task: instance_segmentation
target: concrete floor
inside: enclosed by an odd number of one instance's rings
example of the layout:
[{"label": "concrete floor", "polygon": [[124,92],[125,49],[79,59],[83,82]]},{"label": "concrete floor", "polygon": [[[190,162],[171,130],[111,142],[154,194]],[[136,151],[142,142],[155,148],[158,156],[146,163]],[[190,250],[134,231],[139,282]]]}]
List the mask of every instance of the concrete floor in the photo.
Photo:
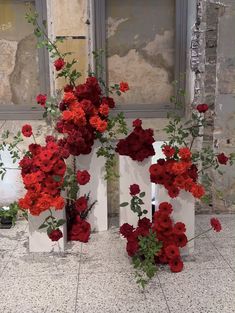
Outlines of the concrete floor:
[{"label": "concrete floor", "polygon": [[[13,229],[7,230],[0,229],[0,313],[86,313],[140,312],[155,313],[230,313],[235,312],[235,302],[234,298],[235,284],[234,270],[235,242],[235,215],[219,215],[224,231],[218,234],[213,232],[196,240],[196,248],[193,256],[187,257],[183,272],[175,274],[166,269],[160,269],[158,274],[147,287],[146,292],[142,293],[136,284],[133,270],[125,251],[125,241],[119,238],[117,229],[113,228],[107,232],[92,235],[89,244],[70,243],[66,253],[57,255],[39,254],[29,254],[27,250],[27,223],[20,220]],[[209,215],[198,215],[196,219],[196,232],[207,228],[210,219]]]}]

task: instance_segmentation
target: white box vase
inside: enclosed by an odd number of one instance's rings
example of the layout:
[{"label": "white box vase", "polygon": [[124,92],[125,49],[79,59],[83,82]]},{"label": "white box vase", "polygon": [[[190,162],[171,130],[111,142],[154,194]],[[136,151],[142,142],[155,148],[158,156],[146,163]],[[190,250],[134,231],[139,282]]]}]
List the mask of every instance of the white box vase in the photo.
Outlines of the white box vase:
[{"label": "white box vase", "polygon": [[87,170],[91,176],[90,180],[87,184],[80,187],[79,195],[82,196],[90,192],[90,202],[97,200],[91,211],[88,216],[88,220],[91,225],[91,231],[103,231],[107,230],[108,226],[108,222],[107,195],[107,182],[104,178],[105,172],[104,165],[105,167],[105,158],[101,156],[102,157],[97,157],[96,153],[99,148],[98,142],[95,142],[93,147],[91,153],[87,155],[81,155],[76,158],[77,169],[82,170]]},{"label": "white box vase", "polygon": [[[133,184],[139,184],[141,192],[145,191],[145,197],[142,199],[145,204],[141,208],[148,210],[147,214],[143,216],[148,218],[152,220],[151,192],[151,185],[149,173],[149,168],[151,165],[151,158],[146,159],[142,162],[134,161],[128,156],[119,156],[119,171],[120,179],[119,177],[120,193],[120,204],[124,202],[129,202],[130,204],[131,197],[130,193],[129,186]],[[138,222],[138,218],[137,214],[130,209],[130,205],[125,207],[120,207],[119,221],[120,227],[124,223],[128,223],[136,227]]]},{"label": "white box vase", "polygon": [[[35,216],[28,213],[29,240],[29,252],[61,252],[65,251],[67,240],[67,230],[66,223],[58,228],[63,232],[63,237],[57,241],[51,241],[46,232],[46,228],[38,229],[45,219],[47,217],[50,215],[50,211],[43,211],[39,216]],[[65,209],[60,210],[56,210],[52,209],[52,215],[57,219],[66,219]]]},{"label": "white box vase", "polygon": [[[167,202],[171,203],[173,207],[173,211],[171,215],[173,218],[174,222],[183,222],[186,226],[186,235],[189,240],[195,236],[195,200],[193,196],[188,191],[181,190],[177,198],[172,198],[168,195],[168,191],[164,187],[160,185],[156,185],[156,210],[158,209],[158,205],[162,202]],[[194,253],[194,240],[190,241],[186,247],[182,248],[181,255],[188,255]]]}]

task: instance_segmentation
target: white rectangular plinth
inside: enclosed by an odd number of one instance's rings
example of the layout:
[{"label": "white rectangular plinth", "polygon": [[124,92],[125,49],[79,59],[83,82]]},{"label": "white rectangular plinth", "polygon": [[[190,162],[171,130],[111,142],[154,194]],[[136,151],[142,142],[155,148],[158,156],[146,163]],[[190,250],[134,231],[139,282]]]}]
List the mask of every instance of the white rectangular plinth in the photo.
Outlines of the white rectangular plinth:
[{"label": "white rectangular plinth", "polygon": [[[179,195],[175,198],[171,198],[168,194],[167,190],[163,187],[158,185],[156,187],[156,206],[157,204],[156,210],[158,209],[158,205],[162,202],[167,202],[171,203],[173,207],[173,211],[172,215],[174,222],[183,222],[186,226],[186,235],[189,240],[195,236],[195,200],[193,196],[188,192],[181,190]],[[188,255],[194,252],[194,240],[192,240],[186,247],[182,248],[181,255]]]},{"label": "white rectangular plinth", "polygon": [[90,193],[90,204],[97,199],[97,202],[92,209],[88,216],[88,220],[91,225],[92,231],[103,231],[107,230],[108,226],[108,222],[107,195],[107,182],[104,178],[105,172],[104,168],[105,162],[105,157],[97,157],[96,153],[99,147],[96,142],[93,147],[92,152],[88,155],[81,155],[76,158],[76,164],[78,170],[87,170],[91,176],[89,183],[83,186],[80,186],[79,196]]},{"label": "white rectangular plinth", "polygon": [[[148,213],[144,216],[152,220],[151,194],[151,186],[149,174],[149,168],[151,164],[151,158],[147,159],[142,162],[133,161],[130,157],[124,156],[119,156],[120,181],[120,203],[126,202],[130,203],[131,197],[130,193],[129,186],[133,184],[139,184],[141,192],[145,191],[145,197],[142,199],[145,205],[142,205],[142,209],[148,210]],[[130,209],[130,205],[125,207],[120,207],[120,227],[124,223],[128,223],[134,226],[137,226],[138,218],[137,214]]]},{"label": "white rectangular plinth", "polygon": [[[32,252],[62,252],[65,250],[65,246],[67,241],[67,231],[66,224],[65,224],[60,227],[59,227],[63,234],[63,236],[59,241],[55,242],[51,241],[51,240],[48,236],[46,230],[46,228],[42,229],[38,229],[45,219],[47,217],[50,215],[50,211],[44,211],[46,212],[42,212],[39,216],[34,216],[30,214],[28,215],[29,231],[29,251]],[[59,219],[64,219],[66,218],[65,213],[65,209],[61,210],[52,210],[52,213],[54,217],[58,220]]]}]

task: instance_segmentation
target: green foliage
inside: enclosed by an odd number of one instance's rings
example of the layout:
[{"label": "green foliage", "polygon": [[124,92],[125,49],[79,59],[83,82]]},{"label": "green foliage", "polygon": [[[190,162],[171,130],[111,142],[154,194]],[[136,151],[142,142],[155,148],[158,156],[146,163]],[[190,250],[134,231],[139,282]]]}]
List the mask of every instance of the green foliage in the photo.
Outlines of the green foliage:
[{"label": "green foliage", "polygon": [[9,205],[9,210],[6,210],[2,208],[0,208],[0,218],[5,218],[10,219],[12,220],[12,224],[15,225],[16,220],[18,211],[19,211],[19,207],[17,202],[14,202]]},{"label": "green foliage", "polygon": [[118,177],[118,175],[115,171],[116,163],[117,161],[115,151],[116,144],[115,142],[121,134],[127,135],[128,131],[124,115],[123,113],[119,113],[114,117],[109,117],[108,122],[107,131],[101,134],[102,133],[97,133],[97,137],[101,143],[101,147],[98,149],[97,153],[97,157],[98,157],[102,156],[106,158],[105,167],[105,179],[112,179]]},{"label": "green foliage", "polygon": [[153,278],[157,271],[157,267],[155,263],[155,257],[162,247],[162,243],[157,239],[156,234],[156,233],[151,230],[148,236],[143,236],[145,237],[140,236],[138,237],[139,241],[139,248],[138,252],[132,259],[134,266],[136,270],[136,280],[139,285],[144,289],[148,282]]},{"label": "green foliage", "polygon": [[74,201],[77,199],[77,194],[79,190],[78,183],[77,184],[76,174],[73,169],[67,166],[67,172],[64,178],[64,180],[62,188],[64,190],[66,190],[67,198],[68,199]]}]

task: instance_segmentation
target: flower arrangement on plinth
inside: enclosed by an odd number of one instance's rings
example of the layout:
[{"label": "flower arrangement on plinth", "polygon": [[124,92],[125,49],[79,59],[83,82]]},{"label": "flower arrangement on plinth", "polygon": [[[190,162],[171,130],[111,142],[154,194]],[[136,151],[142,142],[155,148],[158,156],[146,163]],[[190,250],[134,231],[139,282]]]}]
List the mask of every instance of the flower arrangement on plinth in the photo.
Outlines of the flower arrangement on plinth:
[{"label": "flower arrangement on plinth", "polygon": [[[79,84],[77,80],[82,74],[73,67],[78,62],[74,58],[70,63],[65,58],[72,53],[62,53],[58,50],[57,43],[62,39],[51,40],[47,34],[46,25],[40,26],[38,22],[38,14],[31,12],[26,15],[26,20],[34,26],[34,32],[38,40],[38,46],[47,48],[52,59],[57,78],[62,77],[67,81],[65,87],[54,97],[43,94],[37,95],[36,101],[44,110],[43,116],[51,126],[51,134],[46,136],[44,145],[37,143],[37,139],[30,124],[23,125],[21,132],[14,136],[14,140],[10,142],[10,134],[7,130],[2,136],[3,142],[0,147],[1,151],[7,148],[15,162],[20,160],[19,164],[26,193],[19,201],[20,208],[35,216],[39,216],[43,212],[48,211],[48,216],[39,228],[47,230],[48,237],[53,241],[57,241],[64,236],[59,228],[67,221],[68,239],[88,242],[92,225],[86,220],[96,201],[91,199],[91,194],[81,194],[81,186],[89,183],[90,175],[86,170],[77,168],[75,157],[91,153],[95,140],[99,140],[101,144],[96,156],[104,156],[106,160],[105,169],[107,178],[113,175],[112,169],[115,161],[115,146],[110,145],[110,136],[113,140],[118,134],[127,133],[127,129],[123,114],[121,113],[114,117],[110,117],[110,110],[116,106],[112,97],[107,96],[113,93],[120,95],[130,90],[127,82],[121,82],[108,88],[102,80],[96,77],[94,72],[90,72],[84,83]],[[34,142],[29,145],[27,151],[21,151],[18,145],[22,142],[24,137],[33,138]],[[66,220],[62,219],[57,220],[53,215],[52,210],[61,210],[66,207]],[[0,174],[3,178],[7,170],[1,162],[0,167]]]},{"label": "flower arrangement on plinth", "polygon": [[[138,223],[136,228],[125,222],[120,228],[120,234],[127,240],[126,249],[127,253],[132,260],[133,265],[136,271],[136,282],[143,288],[145,288],[146,284],[153,278],[157,271],[160,264],[167,264],[172,272],[176,273],[182,271],[184,266],[181,254],[181,248],[185,247],[189,241],[193,240],[199,236],[213,229],[217,232],[220,232],[222,228],[218,219],[214,218],[211,219],[211,228],[210,228],[196,237],[188,239],[186,235],[186,227],[184,223],[180,222],[175,223],[171,215],[173,208],[171,204],[167,202],[163,202],[159,204],[158,210],[154,213],[152,222],[147,218],[142,216],[148,212],[146,209],[142,210],[141,206],[144,205],[143,198],[146,194],[140,190],[139,185],[135,184],[130,186],[131,203],[130,201],[130,209],[138,215]],[[119,205],[124,207],[129,205],[128,201]]]},{"label": "flower arrangement on plinth", "polygon": [[164,128],[170,139],[162,146],[162,151],[165,157],[164,159],[158,159],[156,164],[152,164],[149,169],[151,182],[164,186],[171,198],[176,198],[179,194],[181,189],[190,192],[195,199],[200,199],[206,202],[209,202],[211,192],[210,188],[212,181],[208,170],[212,169],[218,171],[218,173],[222,175],[223,173],[220,169],[220,165],[226,165],[229,161],[232,166],[234,157],[232,153],[228,158],[224,153],[216,154],[211,147],[203,147],[200,149],[195,149],[194,145],[197,139],[203,136],[203,128],[206,127],[207,120],[206,113],[209,109],[208,104],[198,104],[192,111],[191,118],[182,122],[180,117],[176,115],[168,116],[170,117],[168,125]]}]

